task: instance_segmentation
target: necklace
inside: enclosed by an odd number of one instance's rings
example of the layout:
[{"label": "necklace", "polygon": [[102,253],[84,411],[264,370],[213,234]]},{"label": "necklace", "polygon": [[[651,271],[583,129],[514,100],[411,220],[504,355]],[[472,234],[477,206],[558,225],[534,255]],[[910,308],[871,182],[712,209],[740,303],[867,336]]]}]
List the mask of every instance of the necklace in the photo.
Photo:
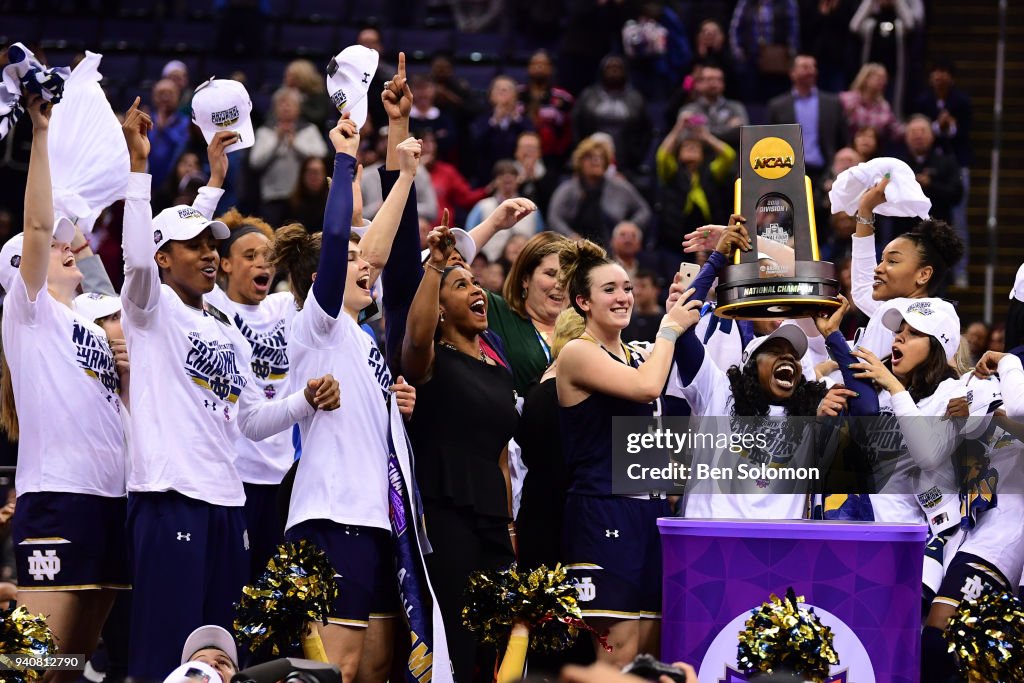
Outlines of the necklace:
[{"label": "necklace", "polygon": [[[457,347],[450,343],[446,341],[439,341],[440,345],[446,348],[456,352],[462,353]],[[479,350],[479,354],[478,359],[483,362],[486,362],[486,357],[482,350]],[[471,355],[470,353],[465,355]]]}]

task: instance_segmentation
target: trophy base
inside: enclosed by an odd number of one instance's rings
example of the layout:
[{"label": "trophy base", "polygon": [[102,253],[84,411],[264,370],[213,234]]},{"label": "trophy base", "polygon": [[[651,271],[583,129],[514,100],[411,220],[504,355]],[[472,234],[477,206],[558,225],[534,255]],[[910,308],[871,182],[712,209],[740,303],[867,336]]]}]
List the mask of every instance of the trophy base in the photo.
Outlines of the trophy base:
[{"label": "trophy base", "polygon": [[776,319],[788,319],[818,316],[823,311],[830,311],[840,307],[838,282],[834,276],[835,269],[832,263],[821,261],[809,261],[795,263],[795,270],[802,274],[798,277],[761,278],[759,263],[731,265],[724,268],[717,287],[718,304],[714,314],[724,318],[743,320]]}]

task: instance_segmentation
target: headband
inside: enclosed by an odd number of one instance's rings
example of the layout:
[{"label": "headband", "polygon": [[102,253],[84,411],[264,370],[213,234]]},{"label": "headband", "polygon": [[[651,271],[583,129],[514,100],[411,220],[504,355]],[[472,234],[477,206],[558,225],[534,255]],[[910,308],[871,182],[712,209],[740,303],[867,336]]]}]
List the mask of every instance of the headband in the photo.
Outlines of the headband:
[{"label": "headband", "polygon": [[220,241],[218,245],[218,251],[221,258],[226,258],[230,253],[230,249],[233,243],[245,235],[255,233],[264,234],[260,228],[252,225],[245,225],[232,231],[228,238]]}]

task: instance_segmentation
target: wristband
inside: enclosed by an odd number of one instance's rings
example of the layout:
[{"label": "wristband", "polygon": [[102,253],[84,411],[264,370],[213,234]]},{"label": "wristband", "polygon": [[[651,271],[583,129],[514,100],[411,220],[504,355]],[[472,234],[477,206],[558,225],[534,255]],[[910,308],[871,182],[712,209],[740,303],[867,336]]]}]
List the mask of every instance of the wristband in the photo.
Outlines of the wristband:
[{"label": "wristband", "polygon": [[681,332],[671,327],[661,327],[657,335],[657,338],[662,338],[667,340],[674,344],[675,344],[678,339],[681,335]]},{"label": "wristband", "polygon": [[866,219],[859,215],[859,213],[855,214],[856,223],[859,224],[870,225],[874,225],[876,221],[874,214],[873,213],[870,219]]}]

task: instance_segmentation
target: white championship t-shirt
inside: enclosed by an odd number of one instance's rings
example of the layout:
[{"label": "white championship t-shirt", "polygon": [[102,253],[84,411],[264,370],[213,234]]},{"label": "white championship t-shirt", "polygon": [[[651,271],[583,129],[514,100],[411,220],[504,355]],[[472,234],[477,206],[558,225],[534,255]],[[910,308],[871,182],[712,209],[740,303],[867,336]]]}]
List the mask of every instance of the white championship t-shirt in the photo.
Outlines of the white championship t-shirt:
[{"label": "white championship t-shirt", "polygon": [[[778,449],[789,440],[780,433],[769,433],[783,421],[770,420],[764,430],[768,446],[767,452],[755,448],[736,453],[727,448],[695,447],[692,451],[691,473],[683,497],[683,515],[688,518],[799,519],[806,516],[810,480],[772,480],[757,478],[739,479],[740,464],[745,465],[744,472],[765,462],[769,467],[777,466],[797,468],[809,465],[813,457],[810,439],[804,438],[794,452],[783,453]],[[687,400],[692,410],[690,433],[707,434],[729,433],[733,403],[732,391],[726,374],[718,367],[709,354],[705,353],[702,365],[691,383],[683,388],[676,369],[671,373],[666,393]],[[732,480],[713,477],[697,478],[701,465],[732,472]],[[769,409],[769,418],[785,417],[785,408],[772,405]],[[745,425],[753,425],[755,417],[740,418]]]},{"label": "white championship t-shirt", "polygon": [[302,454],[294,482],[286,527],[290,529],[301,522],[312,519],[327,519],[336,523],[390,529],[387,472],[389,416],[386,399],[392,380],[382,353],[360,327],[342,310],[337,320],[324,313],[311,289],[304,305],[292,321],[288,345],[295,377],[318,377],[330,372],[338,380],[341,390],[341,406],[337,411],[319,412],[299,422],[302,442]]},{"label": "white championship t-shirt", "polygon": [[5,300],[2,327],[3,348],[10,369],[20,429],[16,483],[18,495],[31,492],[67,492],[113,497],[124,496],[126,455],[120,414],[119,377],[105,333],[91,321],[79,317],[68,307],[55,300],[44,286],[31,303],[24,282],[19,272]]},{"label": "white championship t-shirt", "polygon": [[[268,401],[280,400],[290,393],[290,365],[287,341],[288,331],[291,319],[296,313],[295,300],[290,292],[272,293],[258,305],[245,305],[231,301],[223,290],[216,286],[213,291],[205,297],[206,301],[229,317],[250,346],[252,371],[256,385]],[[287,429],[262,441],[251,441],[240,434],[236,444],[238,455],[236,468],[243,482],[253,484],[279,484],[294,460],[294,449],[291,438],[291,429]]]}]

